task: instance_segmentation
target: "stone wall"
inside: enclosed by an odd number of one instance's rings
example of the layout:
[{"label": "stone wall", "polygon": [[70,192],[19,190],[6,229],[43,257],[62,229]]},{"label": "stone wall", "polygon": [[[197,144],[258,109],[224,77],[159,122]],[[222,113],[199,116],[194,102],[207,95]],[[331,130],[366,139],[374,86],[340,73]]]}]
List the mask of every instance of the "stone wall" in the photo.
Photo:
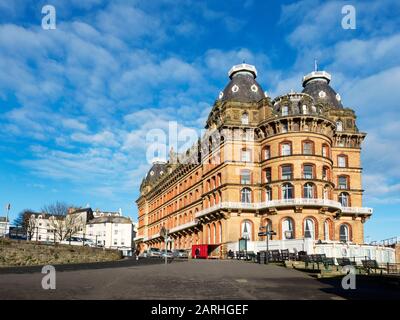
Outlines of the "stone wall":
[{"label": "stone wall", "polygon": [[76,246],[64,245],[57,244],[53,245],[40,244],[35,242],[20,241],[4,239],[0,239],[0,267],[13,266],[26,266],[35,265],[58,264],[97,262],[118,260],[122,258],[121,254],[118,250],[114,250]]}]

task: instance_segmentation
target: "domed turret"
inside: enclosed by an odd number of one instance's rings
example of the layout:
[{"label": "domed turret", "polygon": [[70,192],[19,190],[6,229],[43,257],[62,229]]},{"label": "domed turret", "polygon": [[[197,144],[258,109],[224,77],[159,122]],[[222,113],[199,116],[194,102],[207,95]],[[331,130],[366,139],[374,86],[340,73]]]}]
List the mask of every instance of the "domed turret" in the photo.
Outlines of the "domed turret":
[{"label": "domed turret", "polygon": [[233,101],[249,103],[250,102],[257,102],[265,97],[264,91],[255,79],[257,76],[257,72],[256,68],[252,65],[247,64],[243,63],[232,67],[228,74],[231,80],[228,84],[223,91],[220,92],[219,97],[219,101]]},{"label": "domed turret", "polygon": [[320,103],[327,104],[334,108],[342,109],[343,107],[340,95],[333,90],[329,84],[331,76],[328,72],[324,71],[313,71],[303,77],[303,86],[304,88],[302,92],[308,94],[313,97],[316,103]]}]

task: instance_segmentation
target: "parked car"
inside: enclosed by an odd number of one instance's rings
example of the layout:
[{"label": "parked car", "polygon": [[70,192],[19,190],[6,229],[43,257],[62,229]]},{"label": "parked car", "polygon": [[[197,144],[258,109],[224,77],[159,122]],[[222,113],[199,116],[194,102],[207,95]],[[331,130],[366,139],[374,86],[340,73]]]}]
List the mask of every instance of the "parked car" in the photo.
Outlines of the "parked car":
[{"label": "parked car", "polygon": [[173,256],[177,258],[188,258],[188,252],[186,250],[182,249],[175,249],[173,252]]},{"label": "parked car", "polygon": [[167,250],[165,253],[165,250],[162,250],[161,253],[161,257],[163,258],[167,257],[168,258],[173,258],[174,256],[172,251],[171,250]]},{"label": "parked car", "polygon": [[160,249],[156,248],[149,248],[140,254],[139,257],[145,257],[143,258],[152,257],[160,257],[161,255]]},{"label": "parked car", "polygon": [[83,246],[96,247],[96,245],[94,241],[90,239],[78,237],[72,237],[61,241],[61,244],[73,245],[78,246]]}]

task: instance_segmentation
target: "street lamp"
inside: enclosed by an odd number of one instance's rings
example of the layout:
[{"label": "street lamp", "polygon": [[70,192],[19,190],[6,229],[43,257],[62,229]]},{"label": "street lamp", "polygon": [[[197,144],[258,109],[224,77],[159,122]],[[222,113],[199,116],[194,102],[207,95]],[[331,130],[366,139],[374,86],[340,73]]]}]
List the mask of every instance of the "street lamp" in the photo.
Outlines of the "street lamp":
[{"label": "street lamp", "polygon": [[[277,235],[275,234],[277,233],[271,230],[268,230],[268,225],[264,226],[259,227],[260,231],[258,234],[260,236],[266,236],[266,264],[270,263],[269,262],[269,258],[268,254],[269,250],[269,236],[273,235]],[[265,229],[265,232],[261,231],[264,229]]]}]

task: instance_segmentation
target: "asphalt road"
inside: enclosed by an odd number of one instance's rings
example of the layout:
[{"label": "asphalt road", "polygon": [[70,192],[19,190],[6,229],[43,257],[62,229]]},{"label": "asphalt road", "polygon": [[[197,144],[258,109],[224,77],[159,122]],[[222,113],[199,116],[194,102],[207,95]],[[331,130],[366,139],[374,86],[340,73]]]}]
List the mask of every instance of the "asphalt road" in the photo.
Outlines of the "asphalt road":
[{"label": "asphalt road", "polygon": [[56,290],[43,290],[41,284],[44,275],[39,272],[24,274],[0,274],[0,299],[138,299],[203,299],[207,300],[232,299],[320,299],[334,300],[343,298],[336,293],[332,284],[321,282],[302,272],[273,265],[262,265],[232,260],[223,261],[201,260],[191,260],[183,262],[174,262],[168,265],[158,264],[121,266],[117,268],[90,269],[82,269],[74,271],[57,271],[56,276]]}]

